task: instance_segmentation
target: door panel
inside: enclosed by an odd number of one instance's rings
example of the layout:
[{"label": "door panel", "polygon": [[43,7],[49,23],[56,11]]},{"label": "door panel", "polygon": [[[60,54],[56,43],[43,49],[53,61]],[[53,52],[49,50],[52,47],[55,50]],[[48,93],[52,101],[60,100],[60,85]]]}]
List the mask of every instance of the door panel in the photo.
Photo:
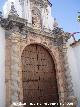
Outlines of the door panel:
[{"label": "door panel", "polygon": [[[42,104],[46,102],[49,103],[55,102],[59,102],[58,91],[57,85],[56,74],[54,63],[52,58],[48,51],[46,49],[39,45],[33,44],[35,45],[30,45],[25,48],[22,55],[22,74],[23,90],[23,102],[28,104],[24,107],[30,107],[29,103],[36,103],[34,104],[40,103]],[[56,106],[54,107],[58,107],[60,106]],[[44,106],[45,105],[41,106],[44,107]]]}]

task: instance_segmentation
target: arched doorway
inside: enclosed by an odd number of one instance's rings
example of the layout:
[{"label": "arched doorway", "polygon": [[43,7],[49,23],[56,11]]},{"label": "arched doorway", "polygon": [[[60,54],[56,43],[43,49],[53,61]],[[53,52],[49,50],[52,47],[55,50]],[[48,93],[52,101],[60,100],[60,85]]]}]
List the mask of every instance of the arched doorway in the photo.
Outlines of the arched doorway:
[{"label": "arched doorway", "polygon": [[[52,58],[48,51],[43,47],[41,45],[33,44],[28,46],[23,50],[22,57],[22,75],[23,91],[23,102],[28,104],[27,105],[26,107],[29,107],[30,102],[31,103],[35,104],[40,103],[42,104],[48,102],[46,103],[51,103],[55,102],[55,103],[59,102],[58,90],[57,86],[56,73],[55,66]],[[57,107],[59,107],[58,105]]]}]

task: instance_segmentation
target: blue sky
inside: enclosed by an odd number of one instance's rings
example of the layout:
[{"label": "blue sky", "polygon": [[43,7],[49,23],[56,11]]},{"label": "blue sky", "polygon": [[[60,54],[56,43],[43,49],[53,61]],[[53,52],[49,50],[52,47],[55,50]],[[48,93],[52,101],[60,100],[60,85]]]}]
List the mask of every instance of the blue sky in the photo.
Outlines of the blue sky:
[{"label": "blue sky", "polygon": [[2,11],[2,7],[4,3],[6,0],[0,0],[0,11]]},{"label": "blue sky", "polygon": [[[77,17],[78,13],[76,12],[80,11],[80,0],[50,0],[50,1],[53,5],[52,9],[52,13],[53,17],[55,17],[56,18],[58,23],[60,27],[64,29],[64,31],[69,32],[76,32],[80,31],[80,23],[78,22],[77,21]],[[6,0],[0,0],[0,9],[2,12],[2,7],[3,5]],[[80,34],[76,35],[77,40],[79,37],[80,39]]]},{"label": "blue sky", "polygon": [[[80,11],[80,0],[50,0],[50,1],[53,5],[52,9],[52,13],[53,17],[55,17],[57,19],[59,26],[63,28],[65,30],[63,31],[70,32],[75,32],[80,31],[80,24],[77,20],[78,13],[76,12]],[[78,40],[80,38],[80,34],[76,34],[78,35],[75,35]]]}]

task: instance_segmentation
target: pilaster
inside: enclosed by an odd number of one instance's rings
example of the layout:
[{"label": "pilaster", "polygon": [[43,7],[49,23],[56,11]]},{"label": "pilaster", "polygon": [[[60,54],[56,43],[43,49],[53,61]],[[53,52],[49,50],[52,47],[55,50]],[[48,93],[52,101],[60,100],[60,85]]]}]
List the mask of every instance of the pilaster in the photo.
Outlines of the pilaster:
[{"label": "pilaster", "polygon": [[[61,98],[60,96],[60,101],[63,105],[60,106],[62,107],[69,107],[67,106],[71,107],[76,107],[77,104],[77,100],[75,96],[74,98],[73,85],[71,80],[72,80],[70,72],[71,72],[68,64],[67,49],[67,45],[66,47],[67,40],[71,37],[70,33],[66,32],[66,33],[63,31],[64,30],[58,27],[56,27],[55,29],[54,27],[53,33],[55,36],[56,42],[58,47],[60,59],[61,59],[61,63],[60,63],[62,70],[62,76],[61,74],[62,78],[60,81],[60,86],[61,84],[63,88],[61,90],[60,94]],[[72,103],[74,105],[72,106],[73,105],[70,106],[69,103]]]}]

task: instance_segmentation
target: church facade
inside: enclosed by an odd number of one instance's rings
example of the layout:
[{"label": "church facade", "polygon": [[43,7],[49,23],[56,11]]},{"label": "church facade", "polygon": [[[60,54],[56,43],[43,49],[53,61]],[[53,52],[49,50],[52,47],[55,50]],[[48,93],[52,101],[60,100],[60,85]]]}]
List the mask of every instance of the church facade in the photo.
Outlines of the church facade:
[{"label": "church facade", "polygon": [[[1,78],[1,83],[2,89],[0,95],[1,103],[0,101],[0,106],[5,107],[15,107],[13,103],[21,102],[22,103],[26,103],[26,106],[23,107],[30,107],[30,103],[37,106],[37,102],[38,103],[42,105],[38,105],[44,107],[44,103],[48,103],[50,107],[50,103],[55,103],[57,104],[53,107],[76,107],[77,100],[76,99],[73,92],[71,79],[69,65],[68,67],[67,54],[67,48],[66,43],[69,38],[70,38],[70,34],[66,32],[65,32],[60,28],[58,26],[54,19],[51,15],[51,8],[52,4],[47,0],[17,0],[9,0],[5,3],[4,8],[4,15],[0,17],[0,33],[1,35],[0,40],[1,46],[2,46],[0,50],[1,54],[0,59],[4,59],[2,60],[4,61],[0,62],[0,67],[2,75]],[[72,104],[73,102],[73,105],[69,105],[70,103]],[[2,66],[4,69],[1,68]]]}]

